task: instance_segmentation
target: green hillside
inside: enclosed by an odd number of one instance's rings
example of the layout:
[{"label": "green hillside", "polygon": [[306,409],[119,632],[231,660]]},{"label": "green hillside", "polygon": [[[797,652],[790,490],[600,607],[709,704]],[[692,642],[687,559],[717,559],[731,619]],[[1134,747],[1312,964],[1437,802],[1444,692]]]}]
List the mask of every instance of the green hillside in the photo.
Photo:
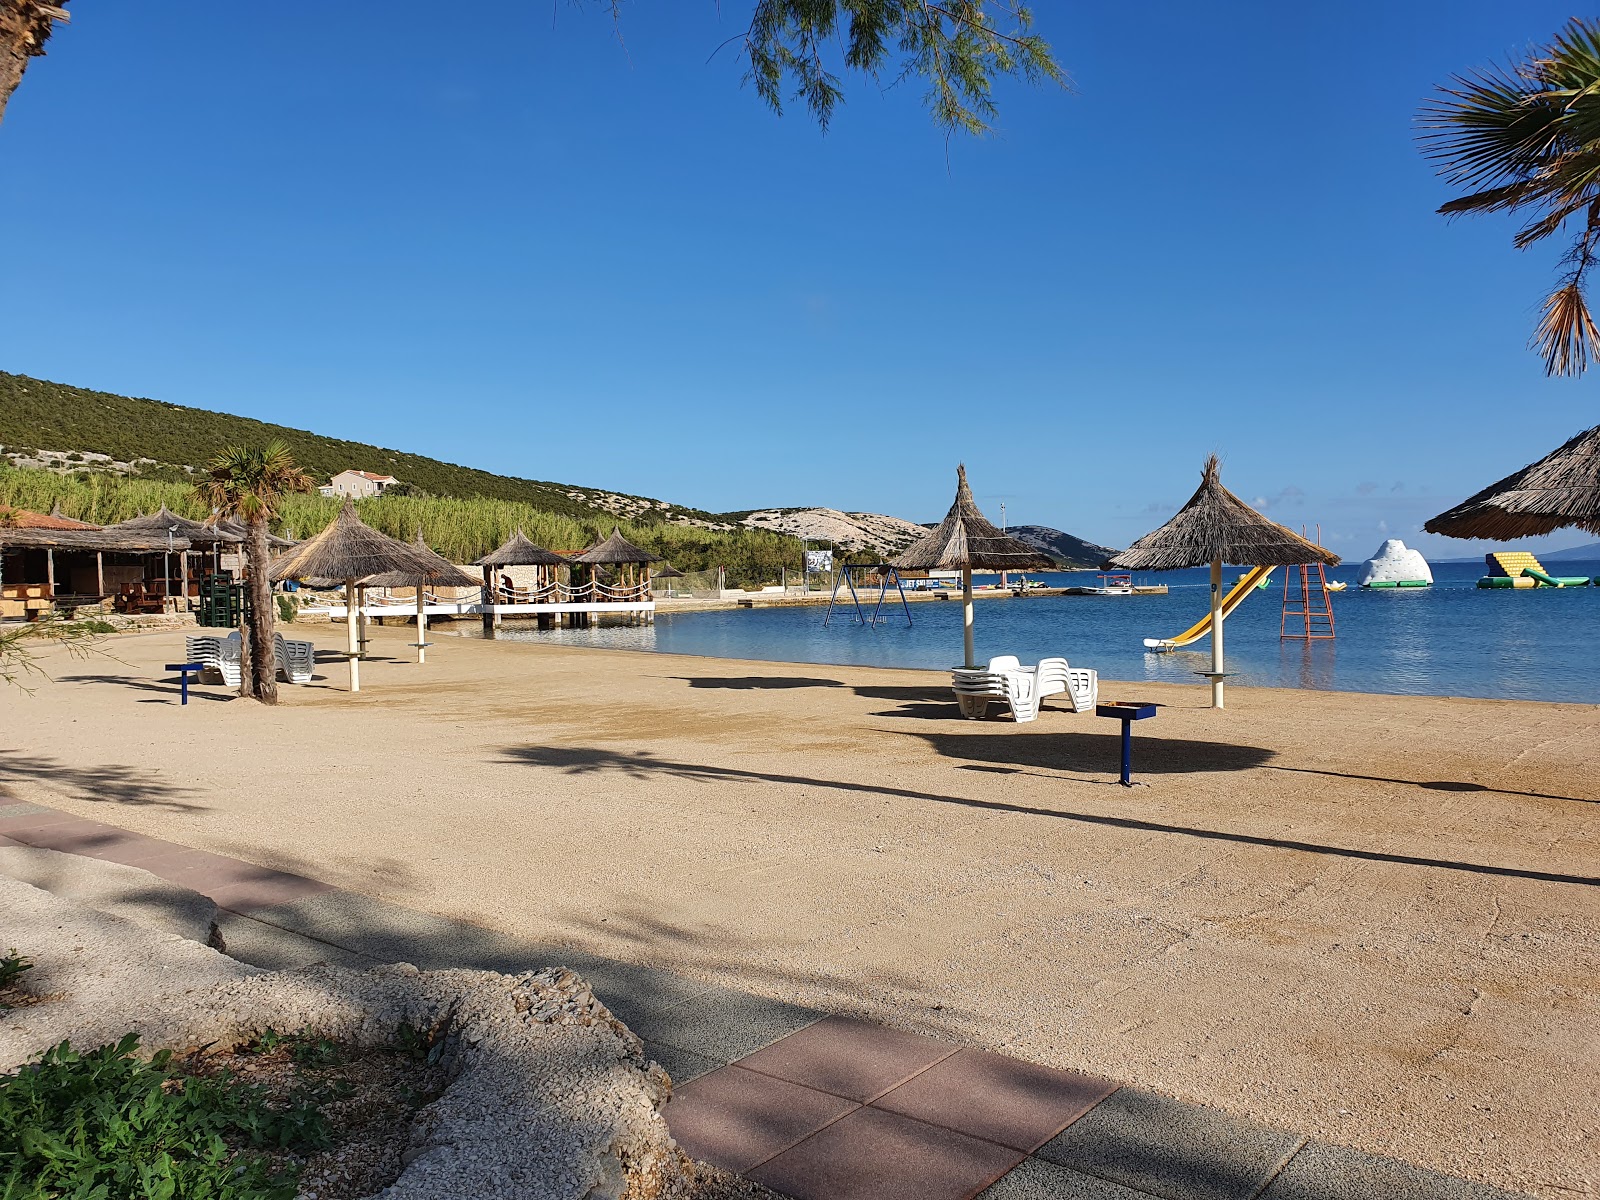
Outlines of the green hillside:
[{"label": "green hillside", "polygon": [[[503,476],[392,449],[323,436],[311,432],[224,413],[79,388],[0,371],[0,443],[9,453],[19,449],[98,453],[129,464],[145,458],[170,467],[201,467],[227,446],[260,445],[275,437],[289,444],[297,463],[323,480],[347,467],[389,474],[436,497],[479,497],[524,503],[546,511],[582,518],[593,516],[598,508],[651,523],[674,515],[710,520],[710,514],[631,496],[567,484]],[[139,473],[178,479],[174,472],[146,466]]]}]

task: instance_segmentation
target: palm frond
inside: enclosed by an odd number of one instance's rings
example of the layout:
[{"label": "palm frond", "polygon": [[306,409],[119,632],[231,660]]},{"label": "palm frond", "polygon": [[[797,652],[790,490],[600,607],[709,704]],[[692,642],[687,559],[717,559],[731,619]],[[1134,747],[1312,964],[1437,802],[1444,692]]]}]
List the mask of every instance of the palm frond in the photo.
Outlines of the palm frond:
[{"label": "palm frond", "polygon": [[1575,281],[1558,288],[1545,301],[1543,315],[1530,344],[1545,360],[1547,374],[1555,376],[1580,376],[1600,349],[1600,331],[1591,315],[1581,287]]}]

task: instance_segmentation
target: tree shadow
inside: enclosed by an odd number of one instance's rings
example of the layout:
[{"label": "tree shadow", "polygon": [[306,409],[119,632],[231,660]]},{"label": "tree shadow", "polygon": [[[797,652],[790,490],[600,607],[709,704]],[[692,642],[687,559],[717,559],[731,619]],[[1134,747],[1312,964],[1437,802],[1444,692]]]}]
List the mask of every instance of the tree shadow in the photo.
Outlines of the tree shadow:
[{"label": "tree shadow", "polygon": [[15,799],[14,785],[26,783],[35,784],[70,793],[74,799],[92,803],[158,807],[177,812],[199,812],[208,810],[208,806],[191,802],[183,798],[195,794],[194,789],[140,776],[138,768],[113,764],[84,767],[75,767],[44,755],[31,755],[15,750],[0,750],[0,799]]},{"label": "tree shadow", "polygon": [[1303,767],[1293,767],[1270,764],[1273,770],[1338,778],[1406,785],[1434,791],[1465,793],[1483,793],[1557,800],[1567,802],[1600,804],[1600,798],[1569,796],[1535,791],[1500,788],[1468,781],[1425,781],[1373,776]]},{"label": "tree shadow", "polygon": [[[943,757],[1008,767],[1072,771],[1108,772],[1117,769],[1121,753],[1121,732],[1066,732],[1053,729],[1026,732],[917,733],[894,731],[901,737],[915,737],[925,742]],[[1145,736],[1136,731],[1131,745],[1134,774],[1180,774],[1245,771],[1270,764],[1277,752],[1264,747],[1225,742]]]},{"label": "tree shadow", "polygon": [[[101,684],[159,693],[181,698],[181,687],[176,683],[154,682],[141,680],[127,676],[105,675],[72,675],[59,677],[57,682],[68,682],[82,684]],[[238,698],[234,688],[222,693],[204,691],[204,687],[218,685],[204,685],[192,679],[189,686],[189,698],[225,702]]]},{"label": "tree shadow", "polygon": [[[1600,886],[1600,878],[1378,851],[1093,813],[1047,808],[999,800],[943,795],[903,788],[665,760],[645,751],[627,753],[592,747],[506,747],[504,762],[557,770],[574,775],[616,774],[636,781],[649,781],[662,776],[702,782],[744,782],[791,785],[885,796],[1114,828],[1386,863],[1559,883]],[[1019,760],[1029,765],[1053,766],[1054,755],[1049,746],[1059,738],[983,735],[954,737],[950,740],[979,742],[979,748],[999,741],[1007,747],[1034,741],[1040,746],[999,752],[996,764],[1003,767]],[[1256,747],[1229,747],[1225,744],[1168,740],[1166,770],[1246,770],[1245,765],[1215,765],[1208,768],[1182,764],[1185,748],[1219,748],[1241,754],[1233,763],[1263,761],[1273,753]],[[1078,735],[1116,750],[1120,757],[1120,735]],[[928,738],[937,745],[946,735],[908,735]],[[1135,773],[1141,762],[1135,754]]]},{"label": "tree shadow", "polygon": [[744,676],[740,677],[668,677],[686,682],[690,688],[702,689],[755,690],[780,690],[815,687],[836,688],[847,686],[837,680],[802,677],[776,677]]}]

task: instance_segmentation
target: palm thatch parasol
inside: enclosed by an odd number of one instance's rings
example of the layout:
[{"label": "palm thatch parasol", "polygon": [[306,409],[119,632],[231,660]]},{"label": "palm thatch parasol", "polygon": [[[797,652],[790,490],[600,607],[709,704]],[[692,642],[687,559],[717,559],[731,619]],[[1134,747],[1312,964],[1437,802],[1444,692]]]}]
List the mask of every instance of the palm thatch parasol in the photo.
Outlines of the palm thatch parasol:
[{"label": "palm thatch parasol", "polygon": [[975,667],[973,635],[973,608],[971,576],[973,570],[1010,570],[1047,569],[1055,563],[1036,548],[1003,533],[989,522],[977,508],[967,481],[965,466],[958,466],[958,484],[954,502],[941,524],[894,559],[891,566],[914,570],[960,570],[962,574],[964,663],[968,669]]},{"label": "palm thatch parasol", "polygon": [[279,557],[272,565],[272,580],[319,578],[343,580],[346,594],[350,691],[359,691],[358,646],[359,603],[356,583],[392,572],[403,572],[413,578],[425,577],[437,567],[416,548],[371,528],[359,519],[353,501],[347,498],[337,517],[326,529]]},{"label": "palm thatch parasol", "polygon": [[602,542],[598,542],[577,555],[572,556],[571,561],[593,565],[644,564],[661,561],[661,557],[634,545],[621,535],[619,526],[614,526],[612,534]]},{"label": "palm thatch parasol", "polygon": [[[249,537],[248,528],[238,522],[226,518],[218,517],[207,523],[208,528],[213,528],[223,533],[235,535],[241,542]],[[267,542],[270,549],[287,549],[297,544],[293,538],[276,535],[268,531]]]},{"label": "palm thatch parasol", "polygon": [[1319,563],[1337,565],[1339,557],[1257,512],[1220,483],[1218,456],[1214,454],[1206,459],[1200,486],[1178,513],[1167,523],[1107,560],[1104,569],[1139,570],[1170,570],[1209,565],[1211,569],[1211,610],[1212,672],[1206,673],[1211,681],[1213,707],[1224,708],[1223,627],[1225,616],[1221,586],[1223,563],[1266,567]]},{"label": "palm thatch parasol", "polygon": [[472,565],[492,567],[507,566],[544,566],[559,567],[569,565],[569,560],[563,556],[532,543],[519,528],[502,546],[474,561]]},{"label": "palm thatch parasol", "polygon": [[1548,455],[1479,492],[1453,508],[1426,521],[1424,531],[1458,538],[1511,539],[1547,533],[1559,528],[1575,525],[1600,534],[1600,425],[1580,433]]},{"label": "palm thatch parasol", "polygon": [[424,664],[427,642],[426,587],[477,587],[480,583],[426,545],[420,525],[411,545],[424,560],[432,564],[432,569],[424,575],[405,569],[381,573],[362,580],[363,586],[400,587],[415,587],[418,640],[416,647],[418,664]]}]

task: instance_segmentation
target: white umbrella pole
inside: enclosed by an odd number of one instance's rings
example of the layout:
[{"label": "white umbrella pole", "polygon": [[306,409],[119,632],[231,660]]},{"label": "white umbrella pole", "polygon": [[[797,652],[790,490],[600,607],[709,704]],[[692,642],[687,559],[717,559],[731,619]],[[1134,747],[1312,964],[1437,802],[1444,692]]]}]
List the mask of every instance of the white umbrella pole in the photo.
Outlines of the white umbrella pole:
[{"label": "white umbrella pole", "polygon": [[357,591],[354,579],[347,579],[345,585],[347,604],[347,658],[349,669],[349,691],[359,693],[359,659],[358,636],[359,605],[357,598]]},{"label": "white umbrella pole", "polygon": [[962,568],[964,664],[967,669],[975,668],[973,625],[974,620],[971,566]]},{"label": "white umbrella pole", "polygon": [[425,610],[425,590],[420,581],[416,590],[417,624],[418,632],[417,663],[422,665],[425,661],[425,649],[427,629],[427,616]]},{"label": "white umbrella pole", "polygon": [[1211,563],[1211,612],[1212,628],[1211,632],[1212,668],[1211,688],[1212,692],[1212,707],[1219,709],[1224,708],[1224,649],[1222,599],[1222,562],[1219,556]]}]

